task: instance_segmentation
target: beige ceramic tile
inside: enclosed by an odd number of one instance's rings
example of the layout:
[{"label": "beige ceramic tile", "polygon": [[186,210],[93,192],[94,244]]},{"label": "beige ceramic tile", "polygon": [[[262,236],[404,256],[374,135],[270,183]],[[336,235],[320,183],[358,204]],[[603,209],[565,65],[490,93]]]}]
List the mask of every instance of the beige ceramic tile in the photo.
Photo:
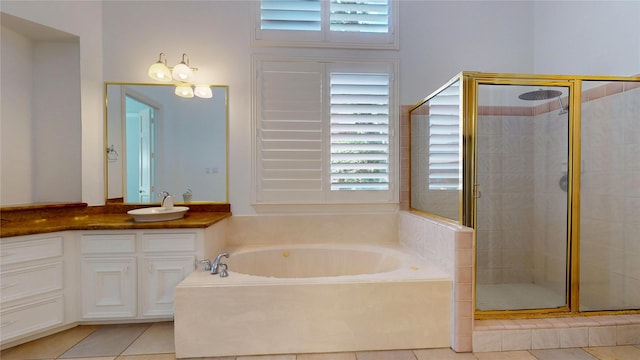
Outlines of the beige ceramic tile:
[{"label": "beige ceramic tile", "polygon": [[1,358],[4,360],[12,360],[57,358],[70,348],[88,336],[101,326],[78,326],[59,333],[55,334],[8,349],[2,352]]},{"label": "beige ceramic tile", "polygon": [[506,352],[496,352],[476,353],[475,356],[480,360],[538,360],[527,351],[508,351]]},{"label": "beige ceramic tile", "polygon": [[471,353],[455,353],[452,349],[444,348],[442,349],[422,349],[413,351],[417,359],[418,360],[476,360],[477,358]]},{"label": "beige ceramic tile", "polygon": [[356,354],[351,352],[346,353],[331,353],[309,354],[301,354],[297,355],[297,360],[356,360]]},{"label": "beige ceramic tile", "polygon": [[124,355],[155,354],[175,353],[174,338],[174,329],[173,322],[161,322],[159,323],[154,323],[121,354]]},{"label": "beige ceramic tile", "polygon": [[640,344],[640,324],[636,324],[632,325],[621,325],[617,327],[617,345],[633,345]]},{"label": "beige ceramic tile", "polygon": [[554,349],[559,348],[559,333],[558,329],[533,329],[531,336],[531,349]]},{"label": "beige ceramic tile", "polygon": [[617,346],[613,347],[595,347],[585,348],[584,350],[588,352],[600,360],[635,360],[640,359],[640,349],[634,346]]},{"label": "beige ceramic tile", "polygon": [[74,360],[114,360],[117,358],[114,356],[109,356],[105,357],[88,357],[78,358],[74,358]]},{"label": "beige ceramic tile", "polygon": [[507,330],[503,331],[502,346],[502,351],[523,350],[529,350],[531,347],[531,329],[525,329],[523,330]]},{"label": "beige ceramic tile", "polygon": [[558,349],[536,350],[532,350],[531,353],[539,360],[594,360],[594,357],[582,349],[580,348],[573,348],[569,349]]},{"label": "beige ceramic tile", "polygon": [[357,352],[356,354],[358,360],[416,360],[416,357],[411,350],[395,350],[391,351],[379,351]]},{"label": "beige ceramic tile", "polygon": [[123,324],[121,325],[114,325],[104,326],[96,330],[83,340],[70,349],[61,356],[60,359],[70,358],[93,357],[116,356],[120,354],[140,336],[151,324]]},{"label": "beige ceramic tile", "polygon": [[563,348],[581,347],[588,346],[588,328],[564,328],[559,330],[560,340],[560,347]]},{"label": "beige ceramic tile", "polygon": [[146,355],[131,355],[129,356],[125,355],[119,356],[115,359],[117,360],[174,360],[176,359],[175,354],[148,354]]},{"label": "beige ceramic tile", "polygon": [[236,360],[296,360],[296,356],[297,355],[294,354],[290,355],[273,355],[251,356],[247,356],[237,357]]},{"label": "beige ceramic tile", "polygon": [[473,334],[473,352],[492,352],[501,351],[502,347],[502,331],[498,330],[494,331],[493,330],[489,331],[475,331]]},{"label": "beige ceramic tile", "polygon": [[595,327],[589,328],[589,346],[593,347],[598,346],[616,346],[616,326],[599,326]]}]

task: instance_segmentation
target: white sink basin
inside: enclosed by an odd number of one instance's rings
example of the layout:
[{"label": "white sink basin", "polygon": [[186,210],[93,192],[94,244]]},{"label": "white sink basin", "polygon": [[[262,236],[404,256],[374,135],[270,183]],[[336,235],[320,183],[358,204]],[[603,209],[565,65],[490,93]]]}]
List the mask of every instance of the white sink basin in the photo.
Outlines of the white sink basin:
[{"label": "white sink basin", "polygon": [[173,220],[182,218],[189,209],[189,207],[181,206],[175,206],[170,209],[163,207],[156,207],[142,208],[128,211],[127,213],[133,217],[135,221],[140,222],[149,222],[162,221]]}]

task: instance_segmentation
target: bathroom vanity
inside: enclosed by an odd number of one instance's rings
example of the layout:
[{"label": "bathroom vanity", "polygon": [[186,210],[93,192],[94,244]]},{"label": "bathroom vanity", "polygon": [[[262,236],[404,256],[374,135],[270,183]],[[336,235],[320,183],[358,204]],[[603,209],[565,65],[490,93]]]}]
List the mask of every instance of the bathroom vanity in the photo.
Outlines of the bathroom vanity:
[{"label": "bathroom vanity", "polygon": [[196,260],[210,257],[221,250],[224,236],[224,219],[230,215],[229,205],[194,205],[184,219],[160,222],[136,223],[120,207],[87,207],[83,204],[32,207],[25,209],[2,209],[2,223],[0,243],[0,287],[1,348],[6,348],[83,323],[129,322],[164,320],[173,318],[173,290],[178,283],[195,269]]}]

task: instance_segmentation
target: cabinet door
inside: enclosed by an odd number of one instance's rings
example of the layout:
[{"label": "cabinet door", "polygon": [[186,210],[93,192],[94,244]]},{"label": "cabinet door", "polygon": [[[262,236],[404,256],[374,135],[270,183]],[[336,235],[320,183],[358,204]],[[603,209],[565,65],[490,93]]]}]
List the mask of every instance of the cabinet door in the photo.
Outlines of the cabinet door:
[{"label": "cabinet door", "polygon": [[82,263],[82,318],[127,318],[136,316],[137,301],[136,290],[136,257],[123,257],[121,258],[83,258]]},{"label": "cabinet door", "polygon": [[142,273],[143,295],[142,316],[173,316],[174,288],[188,275],[195,269],[195,256],[191,255],[186,256],[168,257],[145,257]]}]

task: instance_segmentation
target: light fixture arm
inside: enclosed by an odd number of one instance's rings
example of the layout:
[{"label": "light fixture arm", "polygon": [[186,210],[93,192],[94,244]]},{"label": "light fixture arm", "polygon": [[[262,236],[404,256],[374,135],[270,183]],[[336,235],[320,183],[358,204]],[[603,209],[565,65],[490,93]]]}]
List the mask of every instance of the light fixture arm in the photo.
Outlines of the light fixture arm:
[{"label": "light fixture arm", "polygon": [[[185,64],[188,67],[193,71],[197,71],[198,69],[199,68],[191,67],[189,63],[189,58],[187,54],[183,52],[181,64]],[[171,69],[173,69],[172,67]]]}]

